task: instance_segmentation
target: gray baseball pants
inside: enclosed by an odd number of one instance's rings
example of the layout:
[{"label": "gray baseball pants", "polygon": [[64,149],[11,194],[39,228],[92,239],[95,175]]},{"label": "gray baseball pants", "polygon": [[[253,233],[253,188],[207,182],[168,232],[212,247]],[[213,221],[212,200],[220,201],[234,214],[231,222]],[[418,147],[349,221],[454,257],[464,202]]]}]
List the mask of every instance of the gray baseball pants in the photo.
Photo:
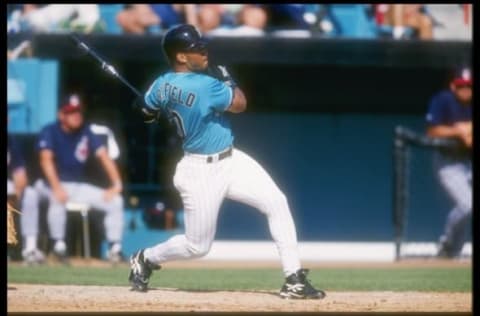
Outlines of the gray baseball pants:
[{"label": "gray baseball pants", "polygon": [[471,159],[466,158],[458,160],[445,156],[437,155],[436,162],[440,182],[455,205],[450,211],[447,217],[444,232],[441,238],[452,250],[452,255],[457,256],[461,253],[464,244],[469,221],[472,211],[472,166]]}]

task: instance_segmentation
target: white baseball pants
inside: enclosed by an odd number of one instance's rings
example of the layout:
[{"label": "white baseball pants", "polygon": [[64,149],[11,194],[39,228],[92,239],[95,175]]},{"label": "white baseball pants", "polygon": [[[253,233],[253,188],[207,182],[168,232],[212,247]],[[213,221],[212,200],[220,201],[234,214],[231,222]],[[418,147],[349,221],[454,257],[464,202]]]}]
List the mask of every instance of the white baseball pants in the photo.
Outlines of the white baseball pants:
[{"label": "white baseball pants", "polygon": [[280,190],[268,174],[258,163],[245,153],[237,149],[233,149],[233,155],[218,161],[218,154],[209,156],[214,156],[213,162],[207,163],[207,155],[199,155],[186,153],[177,165],[174,180],[174,184],[180,193],[184,204],[184,210],[185,234],[174,236],[165,242],[150,248],[145,249],[144,255],[150,262],[159,264],[167,261],[200,257],[206,255],[209,251],[215,236],[218,213],[224,198],[229,198],[252,206],[267,216],[270,232],[278,250],[285,275],[289,275],[301,268],[297,246],[296,230],[285,195]]}]

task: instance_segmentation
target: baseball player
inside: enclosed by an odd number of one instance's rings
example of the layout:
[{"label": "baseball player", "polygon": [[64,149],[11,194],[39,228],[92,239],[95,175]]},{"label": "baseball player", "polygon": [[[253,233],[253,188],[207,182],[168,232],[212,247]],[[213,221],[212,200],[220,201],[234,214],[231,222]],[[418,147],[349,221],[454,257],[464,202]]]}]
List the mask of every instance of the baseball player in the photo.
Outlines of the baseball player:
[{"label": "baseball player", "polygon": [[[106,233],[106,237],[110,245],[109,254],[110,260],[114,262],[121,260],[121,243],[123,227],[123,213],[122,182],[118,171],[112,159],[108,156],[106,148],[98,137],[92,131],[89,123],[84,123],[83,112],[83,107],[77,95],[72,95],[60,108],[58,112],[58,121],[44,127],[40,133],[38,141],[38,147],[40,154],[40,164],[50,190],[49,199],[48,220],[50,236],[54,241],[53,253],[64,263],[67,257],[65,238],[66,210],[65,206],[67,202],[88,203],[92,207],[106,212],[104,224]],[[104,190],[85,182],[85,165],[88,157],[93,156],[99,159],[111,181],[111,187]]]},{"label": "baseball player", "polygon": [[19,143],[12,135],[8,135],[7,150],[7,196],[14,196],[16,201],[20,202],[22,213],[20,220],[20,226],[23,244],[22,249],[22,256],[25,263],[29,265],[34,264],[43,263],[45,259],[44,253],[37,248],[38,230],[38,207],[35,207],[37,196],[36,191],[30,186],[28,186],[28,180],[24,157]]},{"label": "baseball player", "polygon": [[[31,214],[33,218],[38,219],[39,209],[39,205],[42,200],[48,201],[51,194],[50,190],[44,179],[38,178],[33,185],[34,191],[24,197],[23,202],[28,204],[28,213]],[[117,161],[120,156],[120,149],[112,130],[108,126],[94,123],[90,123],[89,125],[92,133],[105,139],[104,144],[107,147],[108,155],[112,160]],[[107,254],[107,258],[114,263],[118,263],[117,262],[124,259],[117,256],[119,255],[111,252],[111,248]],[[36,252],[29,252],[30,255],[26,257],[27,263],[33,261],[33,264],[37,262],[36,256],[34,256]],[[33,220],[28,221],[29,226],[38,225],[38,223]],[[105,179],[109,183],[105,186],[109,186],[110,179]]]},{"label": "baseball player", "polygon": [[154,122],[160,113],[165,113],[170,120],[176,123],[179,134],[183,139],[184,155],[177,165],[173,181],[183,200],[185,232],[153,247],[138,250],[130,258],[131,268],[129,279],[133,290],[147,291],[149,279],[153,271],[160,268],[160,264],[167,261],[202,257],[209,252],[215,235],[218,212],[225,197],[254,206],[267,217],[270,231],[278,249],[286,280],[280,291],[280,297],[287,298],[318,299],[325,297],[325,293],[314,288],[307,279],[308,270],[302,269],[298,254],[296,231],[286,198],[265,170],[247,154],[234,147],[234,138],[226,112],[239,113],[246,109],[246,100],[242,91],[236,84],[223,66],[209,66],[206,44],[199,33],[192,25],[183,24],[168,30],[163,39],[163,49],[173,69],[157,78],[144,95],[141,112],[146,122]]},{"label": "baseball player", "polygon": [[468,221],[472,212],[472,165],[471,161],[472,155],[472,109],[471,105],[472,93],[472,85],[471,72],[469,68],[462,68],[457,70],[448,90],[444,90],[433,96],[430,102],[426,119],[428,124],[427,134],[432,137],[453,137],[458,139],[464,144],[463,148],[453,150],[443,150],[436,153],[434,162],[440,182],[454,203],[453,207],[448,216],[443,234],[440,238],[438,256],[452,258],[459,256],[463,247],[466,232],[468,228]]}]

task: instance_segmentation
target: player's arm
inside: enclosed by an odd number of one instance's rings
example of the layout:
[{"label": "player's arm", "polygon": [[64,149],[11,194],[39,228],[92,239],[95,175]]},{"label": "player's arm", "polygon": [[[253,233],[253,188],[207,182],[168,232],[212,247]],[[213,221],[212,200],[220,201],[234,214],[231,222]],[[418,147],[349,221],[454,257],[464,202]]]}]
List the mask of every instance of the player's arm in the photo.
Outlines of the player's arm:
[{"label": "player's arm", "polygon": [[163,107],[166,99],[160,97],[162,91],[160,91],[161,83],[161,79],[159,78],[153,82],[145,94],[137,97],[134,106],[140,114],[142,118],[145,123],[151,123],[155,122],[159,120],[162,112],[162,105]]},{"label": "player's arm", "polygon": [[459,129],[459,125],[447,125],[439,124],[437,125],[432,125],[427,127],[427,135],[431,137],[461,137],[462,131],[460,127]]},{"label": "player's arm", "polygon": [[459,122],[455,124],[451,125],[440,124],[436,125],[431,125],[427,127],[427,135],[431,137],[452,138],[457,138],[461,140],[467,147],[472,147],[472,126],[471,121],[467,122]]},{"label": "player's arm", "polygon": [[26,172],[25,167],[22,166],[17,168],[13,171],[12,178],[14,184],[15,190],[15,194],[18,201],[20,201],[22,193],[27,185],[28,181]]},{"label": "player's arm", "polygon": [[431,137],[446,138],[456,138],[462,141],[467,147],[471,147],[472,139],[472,128],[471,121],[461,122],[450,124],[450,113],[449,109],[450,101],[441,94],[436,94],[430,101],[426,118],[427,123],[426,134]]},{"label": "player's arm", "polygon": [[24,157],[23,159],[23,154],[20,149],[18,143],[14,140],[9,138],[10,147],[11,151],[12,159],[11,165],[12,169],[12,178],[14,186],[16,197],[19,202],[23,192],[23,191],[27,185],[28,181]]},{"label": "player's arm", "polygon": [[234,113],[238,113],[242,112],[246,110],[247,104],[245,96],[243,92],[240,88],[236,87],[233,91],[234,94],[233,99],[231,104],[227,109],[227,111]]},{"label": "player's arm", "polygon": [[67,195],[62,186],[61,185],[54,162],[54,154],[52,150],[48,149],[42,149],[40,152],[40,165],[43,172],[52,189],[53,193],[58,201],[64,203],[67,199]]},{"label": "player's arm", "polygon": [[470,119],[469,121],[461,122],[457,123],[456,126],[457,128],[461,129],[463,134],[462,139],[464,143],[467,147],[471,148],[473,144],[473,127],[472,122]]},{"label": "player's arm", "polygon": [[207,74],[219,80],[224,82],[225,84],[231,88],[233,96],[229,105],[225,110],[234,113],[238,113],[242,112],[246,110],[247,104],[246,98],[243,92],[237,85],[235,81],[230,74],[225,66],[212,64],[208,67]]},{"label": "player's arm", "polygon": [[121,178],[115,162],[109,157],[105,146],[100,146],[96,152],[96,156],[100,161],[106,172],[111,182],[111,187],[107,189],[106,197],[108,201],[113,195],[121,193],[123,189]]}]

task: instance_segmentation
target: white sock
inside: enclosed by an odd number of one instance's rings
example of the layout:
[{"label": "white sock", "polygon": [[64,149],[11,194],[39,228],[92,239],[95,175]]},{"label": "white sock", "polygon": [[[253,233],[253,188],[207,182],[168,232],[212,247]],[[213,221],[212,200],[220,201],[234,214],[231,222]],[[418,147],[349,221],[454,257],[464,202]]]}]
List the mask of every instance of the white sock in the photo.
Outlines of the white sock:
[{"label": "white sock", "polygon": [[110,249],[110,252],[115,253],[117,253],[121,251],[121,244],[117,242],[116,242],[114,243],[113,243]]},{"label": "white sock", "polygon": [[65,252],[66,250],[66,245],[64,241],[62,240],[57,240],[54,246],[55,253],[56,252]]},{"label": "white sock", "polygon": [[25,251],[27,252],[35,250],[37,247],[37,237],[35,236],[25,236]]}]

